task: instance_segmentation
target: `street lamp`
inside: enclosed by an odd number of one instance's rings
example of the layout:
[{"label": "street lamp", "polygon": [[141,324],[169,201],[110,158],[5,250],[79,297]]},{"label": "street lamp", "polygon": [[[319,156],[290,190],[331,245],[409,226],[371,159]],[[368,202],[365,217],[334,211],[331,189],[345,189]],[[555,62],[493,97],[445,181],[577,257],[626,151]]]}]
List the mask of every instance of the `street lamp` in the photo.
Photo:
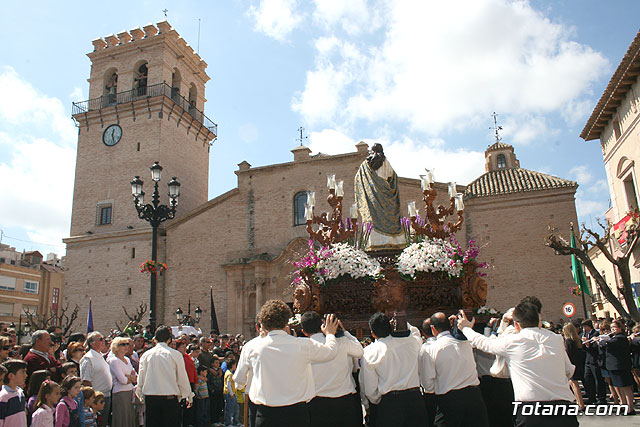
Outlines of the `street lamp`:
[{"label": "street lamp", "polygon": [[[157,231],[160,223],[175,217],[175,212],[180,192],[180,184],[174,176],[168,184],[170,204],[169,206],[160,203],[158,184],[161,179],[163,169],[156,160],[150,168],[152,181],[154,182],[154,190],[151,203],[144,204],[143,182],[138,175],[130,182],[135,207],[139,218],[149,222],[152,228],[152,260],[155,264],[157,260]],[[155,332],[156,322],[156,293],[157,273],[153,271],[150,275],[150,296],[149,313],[151,329]]]},{"label": "street lamp", "polygon": [[183,324],[182,323],[184,316],[184,314],[180,307],[175,312],[177,319],[177,320],[179,324]]},{"label": "street lamp", "polygon": [[175,313],[179,325],[184,326],[193,326],[200,321],[202,316],[203,311],[198,305],[194,312],[195,318],[191,316],[190,310],[190,300],[189,302],[188,311],[186,315],[179,306]]},{"label": "street lamp", "polygon": [[198,305],[196,309],[195,310],[195,314],[196,322],[197,324],[200,320],[202,315],[202,310]]}]

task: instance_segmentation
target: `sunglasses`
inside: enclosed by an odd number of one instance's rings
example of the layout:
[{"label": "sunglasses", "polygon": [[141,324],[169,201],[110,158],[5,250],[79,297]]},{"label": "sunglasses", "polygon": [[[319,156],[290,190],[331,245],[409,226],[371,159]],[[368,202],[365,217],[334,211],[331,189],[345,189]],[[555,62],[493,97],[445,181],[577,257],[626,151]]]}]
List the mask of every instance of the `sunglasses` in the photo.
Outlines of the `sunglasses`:
[{"label": "sunglasses", "polygon": [[4,346],[0,348],[1,350],[6,351],[10,350],[11,348],[11,346]]},{"label": "sunglasses", "polygon": [[127,342],[121,342],[123,343],[119,343],[118,346],[123,346],[121,347],[128,346],[129,346],[129,343]]}]

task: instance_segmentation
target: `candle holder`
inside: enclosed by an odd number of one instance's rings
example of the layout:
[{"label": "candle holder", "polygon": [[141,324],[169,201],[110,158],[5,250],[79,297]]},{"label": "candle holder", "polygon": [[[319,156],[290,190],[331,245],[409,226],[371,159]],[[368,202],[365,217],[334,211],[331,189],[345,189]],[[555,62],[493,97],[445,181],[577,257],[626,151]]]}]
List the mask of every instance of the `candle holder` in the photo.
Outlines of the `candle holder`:
[{"label": "candle holder", "polygon": [[[307,216],[307,231],[311,239],[315,240],[323,246],[327,246],[334,243],[339,243],[354,237],[358,229],[358,221],[356,217],[352,218],[348,218],[345,225],[342,220],[342,204],[343,196],[337,196],[335,188],[330,188],[327,201],[331,208],[330,213],[324,212],[319,216],[311,215],[312,219]],[[313,230],[313,224],[319,224],[320,226],[317,230]],[[309,207],[313,213],[314,205]]]},{"label": "candle holder", "polygon": [[[423,189],[423,200],[425,204],[426,220],[423,225],[418,222],[416,215],[410,216],[411,226],[417,235],[423,235],[432,238],[445,239],[461,229],[461,226],[464,220],[463,213],[463,209],[456,210],[456,195],[450,197],[450,205],[447,209],[442,204],[435,208],[434,203],[437,193],[432,182]],[[458,219],[455,223],[450,221],[446,221],[447,217],[452,215],[457,212]],[[459,207],[462,202],[458,202]]]}]

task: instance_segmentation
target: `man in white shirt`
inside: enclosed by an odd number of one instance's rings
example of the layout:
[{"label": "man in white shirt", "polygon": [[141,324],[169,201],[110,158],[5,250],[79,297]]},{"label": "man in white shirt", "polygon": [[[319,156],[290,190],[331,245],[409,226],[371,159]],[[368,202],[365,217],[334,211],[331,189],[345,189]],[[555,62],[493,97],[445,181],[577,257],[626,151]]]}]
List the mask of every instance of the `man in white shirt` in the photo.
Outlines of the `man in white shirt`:
[{"label": "man in white shirt", "polygon": [[[315,396],[309,403],[309,410],[312,427],[330,427],[341,426],[348,427],[362,426],[362,412],[359,398],[356,393],[355,380],[352,374],[354,365],[353,358],[359,359],[363,354],[363,349],[359,341],[348,332],[344,330],[344,335],[337,338],[338,348],[336,357],[330,361],[312,364],[313,377],[315,385]],[[325,344],[326,338],[321,331],[322,323],[321,317],[315,311],[310,311],[303,314],[300,321],[303,333],[312,340]]]},{"label": "man in white shirt", "polygon": [[251,372],[252,376],[249,398],[256,406],[256,427],[310,427],[310,422],[307,404],[314,396],[315,388],[311,366],[312,362],[322,362],[330,360],[337,354],[337,344],[335,336],[339,322],[333,314],[328,316],[321,330],[327,335],[325,344],[321,344],[316,341],[297,338],[289,335],[288,321],[292,316],[289,306],[281,300],[269,300],[261,308],[257,318],[258,322],[267,334],[264,338],[252,340],[243,347],[234,380],[239,388],[245,386]]},{"label": "man in white shirt", "polygon": [[365,395],[371,404],[377,405],[375,412],[371,414],[375,419],[373,424],[377,427],[385,427],[389,426],[400,427],[421,427],[425,424],[426,412],[420,389],[420,381],[418,373],[418,358],[422,340],[420,333],[417,328],[410,325],[406,336],[392,336],[392,330],[389,317],[382,313],[375,313],[369,320],[370,331],[376,341],[365,348],[363,356],[360,377],[360,383]]},{"label": "man in white shirt", "polygon": [[107,420],[111,409],[111,401],[112,379],[110,368],[103,355],[106,348],[104,337],[100,332],[96,331],[89,333],[85,342],[85,347],[87,351],[80,361],[80,375],[83,385],[91,387],[96,391],[101,391],[104,395],[104,400],[105,404],[102,413],[103,420]]},{"label": "man in white shirt", "polygon": [[479,386],[479,382],[472,348],[469,341],[455,339],[450,332],[450,321],[441,311],[431,316],[430,326],[432,333],[436,338],[435,342],[423,345],[420,351],[420,379],[423,388],[427,393],[434,392],[438,406],[438,412],[436,416],[436,425],[446,425],[447,427],[466,426],[489,427],[486,409]]},{"label": "man in white shirt", "polygon": [[540,317],[537,306],[526,301],[517,305],[513,313],[514,325],[517,333],[490,339],[472,330],[475,319],[470,323],[463,311],[459,313],[458,326],[474,347],[486,352],[504,357],[507,361],[514,389],[514,410],[517,411],[516,418],[518,426],[532,426],[536,425],[571,427],[578,426],[576,415],[523,415],[523,404],[553,405],[554,411],[560,414],[567,413],[568,408],[556,408],[560,406],[565,406],[573,402],[574,398],[569,386],[569,379],[575,370],[567,356],[561,336],[539,327]]},{"label": "man in white shirt", "polygon": [[193,393],[188,379],[183,356],[180,352],[169,347],[172,337],[171,329],[166,326],[161,326],[156,329],[155,338],[158,344],[143,354],[140,359],[138,382],[135,395],[145,403],[146,427],[174,426],[179,425],[179,413],[180,409],[179,402],[183,400],[187,400],[187,407],[191,407]]}]

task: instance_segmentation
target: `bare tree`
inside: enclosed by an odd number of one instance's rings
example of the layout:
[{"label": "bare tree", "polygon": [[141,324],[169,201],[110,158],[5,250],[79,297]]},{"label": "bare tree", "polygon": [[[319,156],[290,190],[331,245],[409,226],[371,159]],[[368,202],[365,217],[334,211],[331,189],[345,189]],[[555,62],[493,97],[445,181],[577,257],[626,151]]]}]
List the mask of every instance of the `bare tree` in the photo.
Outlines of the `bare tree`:
[{"label": "bare tree", "polygon": [[78,316],[79,307],[76,303],[74,310],[69,311],[69,303],[67,302],[65,306],[61,307],[59,312],[57,313],[52,312],[47,315],[38,314],[25,309],[24,313],[32,331],[46,329],[51,326],[59,326],[63,331],[62,336],[66,338],[72,333],[71,327]]},{"label": "bare tree", "polygon": [[[556,254],[563,255],[575,255],[587,269],[601,292],[623,318],[640,321],[640,314],[633,295],[630,267],[630,258],[637,246],[640,235],[640,229],[638,225],[638,209],[629,212],[631,219],[627,224],[624,233],[626,233],[624,245],[620,245],[616,237],[612,237],[612,224],[608,223],[604,225],[598,218],[597,222],[602,230],[602,235],[596,232],[582,224],[580,235],[576,237],[576,247],[572,248],[570,244],[559,232],[557,228],[549,226],[549,233],[544,244],[555,250]],[[614,294],[603,276],[594,265],[588,253],[595,245],[617,271],[622,283],[617,288],[624,299],[624,305]],[[613,245],[613,250],[610,249],[610,241]]]},{"label": "bare tree", "polygon": [[148,309],[147,303],[141,303],[136,309],[135,314],[129,314],[125,306],[122,307],[125,314],[128,319],[128,322],[124,328],[120,324],[119,322],[115,322],[116,328],[121,332],[125,330],[129,326],[134,324],[136,325],[140,325],[142,320],[146,313]]}]

